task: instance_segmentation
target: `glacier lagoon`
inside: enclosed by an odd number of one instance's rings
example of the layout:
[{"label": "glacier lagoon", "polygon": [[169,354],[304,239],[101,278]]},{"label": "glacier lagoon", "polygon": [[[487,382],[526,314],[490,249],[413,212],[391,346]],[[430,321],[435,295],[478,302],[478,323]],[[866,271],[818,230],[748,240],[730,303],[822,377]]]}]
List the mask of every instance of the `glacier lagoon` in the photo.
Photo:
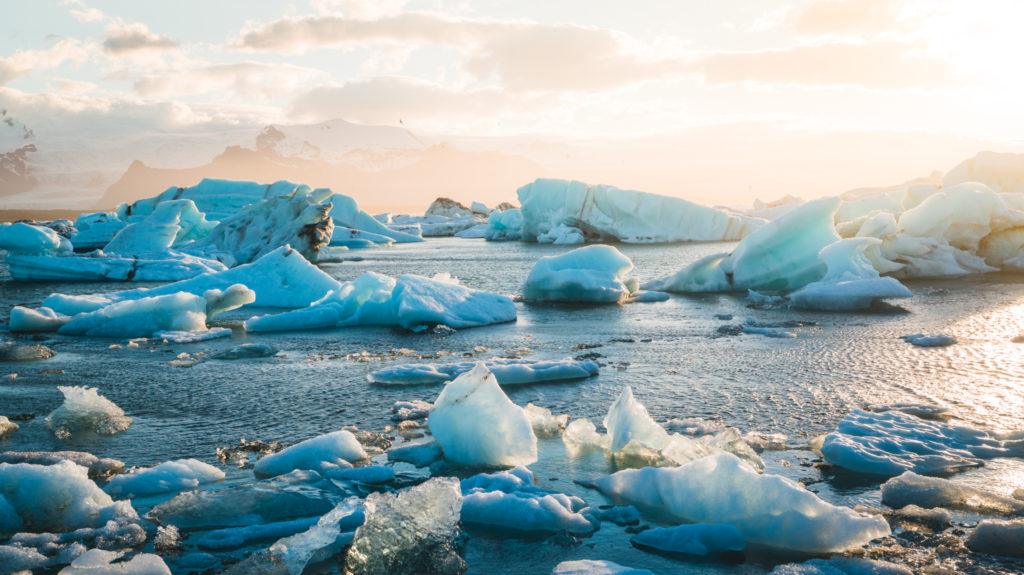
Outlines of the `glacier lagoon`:
[{"label": "glacier lagoon", "polygon": [[[596,306],[517,303],[517,322],[449,332],[412,333],[389,327],[363,327],[265,334],[241,332],[241,321],[262,311],[246,309],[221,313],[210,326],[236,328],[231,337],[189,344],[48,335],[15,339],[50,346],[58,355],[45,361],[0,363],[0,415],[35,414],[0,443],[0,451],[81,450],[141,467],[189,457],[221,466],[227,480],[201,489],[221,490],[253,483],[252,471],[216,461],[217,447],[237,446],[241,438],[291,444],[352,425],[375,432],[393,426],[391,405],[400,400],[435,401],[441,385],[381,386],[368,383],[368,372],[411,363],[450,363],[508,357],[536,360],[591,358],[602,364],[600,375],[583,380],[509,387],[504,391],[516,405],[534,404],[598,423],[627,384],[657,422],[699,417],[766,434],[785,434],[788,445],[799,447],[834,429],[851,411],[868,405],[935,404],[946,407],[959,423],[987,430],[1024,430],[1024,344],[1013,341],[1024,334],[1024,276],[1004,273],[947,280],[904,280],[915,296],[863,312],[841,313],[755,306],[742,294],[674,295],[664,302]],[[659,573],[761,572],[795,557],[750,548],[744,564],[656,555],[632,547],[627,528],[605,520],[592,536],[508,538],[493,529],[470,528],[463,555],[470,573],[548,573],[563,560],[602,559]],[[451,273],[469,287],[499,294],[521,296],[523,283],[538,258],[570,250],[564,246],[457,239],[433,239],[381,249],[353,250],[321,269],[345,282],[369,270],[387,275]],[[767,472],[802,481],[828,503],[850,507],[861,505],[882,508],[880,478],[825,467],[813,451],[794,449],[762,452]],[[603,451],[570,452],[558,436],[538,439],[538,461],[530,466],[540,487],[581,497],[594,508],[611,503],[604,496],[573,481],[594,481],[619,469]],[[134,420],[129,430],[115,435],[57,440],[44,421],[64,400],[57,386],[93,386]],[[632,261],[641,282],[663,277],[704,256],[732,250],[735,242],[661,245],[616,245]],[[1024,484],[1024,460],[997,457],[951,477],[954,483],[1008,496]],[[23,284],[3,283],[0,323],[14,304],[37,307],[50,292],[85,294],[124,289],[124,284]],[[918,536],[898,539],[907,552],[878,556],[912,566],[936,553],[934,545]],[[224,361],[211,356],[244,343],[267,344],[281,351],[273,357]],[[997,571],[1019,572],[1024,566],[1011,560],[953,554],[949,557]],[[952,335],[958,343],[944,348],[917,348],[900,337],[919,333]],[[215,554],[217,569],[274,542],[273,537]],[[398,463],[394,468],[403,482],[425,477],[426,470]],[[971,510],[954,512],[953,522],[970,527],[984,516]],[[170,495],[132,499],[140,516]],[[164,556],[174,573],[191,572],[183,554]],[[182,542],[192,552],[204,532],[188,530]],[[674,523],[645,515],[640,524],[660,528]],[[759,331],[792,333],[795,337],[767,337]]]}]

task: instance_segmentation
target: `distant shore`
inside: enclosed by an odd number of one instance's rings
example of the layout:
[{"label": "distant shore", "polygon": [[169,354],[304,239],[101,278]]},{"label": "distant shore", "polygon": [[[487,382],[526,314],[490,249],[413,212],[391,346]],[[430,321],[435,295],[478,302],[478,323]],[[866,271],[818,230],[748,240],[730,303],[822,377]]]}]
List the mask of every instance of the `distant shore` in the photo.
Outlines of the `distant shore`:
[{"label": "distant shore", "polygon": [[84,210],[62,209],[0,209],[0,222],[12,222],[25,219],[26,220],[49,221],[59,219],[66,219],[74,221]]}]

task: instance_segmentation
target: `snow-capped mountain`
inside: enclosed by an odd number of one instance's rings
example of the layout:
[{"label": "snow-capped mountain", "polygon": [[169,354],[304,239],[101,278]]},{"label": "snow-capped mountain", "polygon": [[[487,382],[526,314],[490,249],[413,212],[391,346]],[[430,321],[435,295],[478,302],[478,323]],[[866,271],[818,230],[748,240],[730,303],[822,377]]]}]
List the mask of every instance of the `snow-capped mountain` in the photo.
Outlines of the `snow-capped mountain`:
[{"label": "snow-capped mountain", "polygon": [[37,185],[37,181],[33,176],[33,168],[32,164],[33,156],[37,151],[34,132],[20,121],[9,115],[7,110],[0,110],[0,196],[15,194],[30,190]]}]

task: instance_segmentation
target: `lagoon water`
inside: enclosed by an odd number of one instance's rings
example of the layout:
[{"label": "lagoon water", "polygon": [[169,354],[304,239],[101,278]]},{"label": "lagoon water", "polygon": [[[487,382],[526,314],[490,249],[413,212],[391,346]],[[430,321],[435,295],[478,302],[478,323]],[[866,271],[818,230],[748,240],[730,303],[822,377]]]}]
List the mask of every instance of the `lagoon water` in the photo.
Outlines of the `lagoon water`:
[{"label": "lagoon water", "polygon": [[[961,279],[906,282],[915,297],[858,314],[748,308],[745,294],[674,295],[666,302],[603,306],[532,305],[517,301],[517,322],[442,334],[414,334],[390,328],[355,328],[276,334],[244,334],[239,321],[260,310],[242,310],[219,316],[213,324],[236,328],[233,337],[188,345],[148,341],[136,347],[109,348],[124,341],[47,335],[41,342],[59,352],[52,360],[28,363],[0,363],[0,415],[35,414],[0,445],[0,451],[79,449],[141,466],[189,456],[217,465],[216,447],[237,444],[241,438],[292,443],[350,425],[378,432],[391,424],[391,405],[397,400],[435,400],[439,386],[377,386],[367,383],[367,372],[404,363],[446,362],[514,356],[538,361],[591,354],[603,365],[599,376],[582,381],[508,388],[508,396],[520,406],[529,402],[598,423],[626,384],[657,420],[702,416],[750,431],[786,434],[792,446],[804,446],[812,437],[833,430],[845,413],[867,404],[932,403],[948,407],[959,422],[991,430],[1024,430],[1024,344],[1012,341],[1024,333],[1024,275],[996,274]],[[438,239],[390,248],[349,251],[342,262],[321,265],[331,276],[347,281],[368,270],[390,275],[450,273],[472,288],[517,296],[533,263],[541,256],[564,252],[570,247],[476,240]],[[548,573],[560,561],[585,558],[607,559],[660,573],[760,573],[787,558],[749,552],[743,565],[663,557],[633,549],[624,528],[605,522],[595,536],[577,541],[537,538],[523,541],[471,530],[464,554],[471,573]],[[136,420],[128,431],[115,436],[59,441],[47,430],[44,417],[63,402],[57,385],[92,385]],[[879,479],[818,469],[819,458],[808,450],[765,452],[767,471],[803,481],[827,501],[843,505],[879,505]],[[597,478],[616,469],[601,452],[570,457],[559,438],[540,440],[540,461],[531,466],[541,486],[580,495],[593,505],[608,504],[604,497],[573,482]],[[733,243],[616,246],[634,261],[641,281],[665,276],[708,254],[731,250]],[[21,284],[0,282],[0,323],[6,323],[11,305],[38,306],[48,293],[87,293],[125,289],[125,284]],[[1005,495],[1024,485],[1024,460],[996,458],[980,469],[957,474],[953,479]],[[229,361],[205,360],[185,368],[168,363],[183,352],[198,358],[243,342],[268,343],[284,352],[276,358]],[[761,322],[801,321],[794,339],[771,338],[753,334],[728,335],[719,327],[740,325],[749,317]],[[918,332],[951,334],[959,343],[945,348],[916,348],[899,337]],[[987,558],[975,568],[1020,573],[1024,564]],[[223,464],[229,480],[213,489],[253,482],[251,473]],[[907,556],[889,558],[914,565],[914,557],[935,551],[922,544]],[[220,554],[237,558],[269,543]],[[956,513],[955,520],[971,526],[979,517]],[[136,501],[143,510],[167,497]],[[166,558],[175,573],[192,571]],[[425,473],[400,466],[406,477]],[[31,339],[0,332],[1,338]]]}]

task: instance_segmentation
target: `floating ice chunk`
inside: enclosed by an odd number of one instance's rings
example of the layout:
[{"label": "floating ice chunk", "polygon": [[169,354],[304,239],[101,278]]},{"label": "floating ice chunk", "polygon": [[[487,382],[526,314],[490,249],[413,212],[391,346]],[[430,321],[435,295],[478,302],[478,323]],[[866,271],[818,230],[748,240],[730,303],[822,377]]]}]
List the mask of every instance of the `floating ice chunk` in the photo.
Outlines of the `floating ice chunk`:
[{"label": "floating ice chunk", "polygon": [[731,253],[711,255],[695,262],[674,275],[644,284],[644,289],[674,292],[707,292],[748,290],[769,291],[790,291],[822,279],[828,269],[818,256],[822,249],[840,239],[833,224],[833,217],[840,203],[839,198],[825,198],[804,204],[746,236]]},{"label": "floating ice chunk", "polygon": [[335,225],[364,231],[390,238],[398,243],[422,242],[423,238],[416,235],[400,232],[388,227],[366,212],[360,209],[356,200],[352,197],[335,193],[327,199],[334,206],[329,213]]},{"label": "floating ice chunk", "polygon": [[1004,440],[978,429],[929,421],[898,411],[875,413],[855,409],[841,421],[836,432],[828,434],[820,450],[829,463],[860,472],[892,476],[908,471],[923,473],[957,470],[984,465],[983,458],[1024,455],[1024,440]]},{"label": "floating ice chunk", "polygon": [[231,263],[236,265],[252,262],[282,246],[290,246],[312,262],[316,260],[321,249],[329,244],[334,225],[329,213],[333,206],[324,200],[331,194],[330,190],[311,191],[307,186],[299,186],[291,194],[265,199],[246,207],[239,212],[225,219],[203,238],[189,245],[187,249],[190,253],[203,254],[227,254]]},{"label": "floating ice chunk", "polygon": [[213,354],[210,359],[227,360],[232,360],[262,358],[275,356],[280,350],[267,344],[246,343],[231,348],[227,350]]},{"label": "floating ice chunk", "polygon": [[9,511],[13,509],[26,529],[33,532],[65,532],[87,527],[100,527],[112,520],[137,520],[138,516],[128,502],[115,502],[90,479],[85,468],[68,461],[63,461],[52,465],[38,465],[26,463],[0,463],[0,491],[7,500],[7,523],[13,523]]},{"label": "floating ice chunk", "polygon": [[907,335],[900,338],[917,347],[945,347],[956,344],[957,340],[953,337],[948,335],[942,334],[927,335],[922,333]]},{"label": "floating ice chunk", "polygon": [[462,509],[462,522],[510,532],[531,533],[565,531],[579,535],[589,534],[597,530],[597,520],[580,513],[589,509],[582,499],[557,492],[541,489],[533,485],[534,477],[528,469],[521,467],[509,471],[477,475],[461,481],[463,498]]},{"label": "floating ice chunk", "polygon": [[682,521],[730,524],[737,528],[749,542],[785,550],[812,553],[838,552],[863,545],[869,541],[889,534],[890,530],[884,518],[856,513],[850,509],[831,505],[789,479],[773,475],[759,475],[734,455],[724,453],[698,459],[680,467],[635,469],[622,471],[598,480],[594,484],[601,492],[637,506],[665,512]]},{"label": "floating ice chunk", "polygon": [[419,400],[411,401],[398,401],[393,405],[392,410],[394,413],[391,420],[398,421],[402,421],[420,419],[426,418],[429,414],[432,404]]},{"label": "floating ice chunk", "polygon": [[73,451],[30,452],[7,451],[0,453],[0,463],[28,463],[38,465],[52,465],[64,461],[68,461],[88,469],[88,477],[92,479],[109,477],[121,472],[124,467],[124,462],[107,458],[101,458],[89,453]]},{"label": "floating ice chunk", "polygon": [[514,321],[516,317],[515,304],[506,296],[478,291],[461,286],[457,282],[407,275],[395,279],[368,271],[352,282],[348,282],[307,308],[279,314],[253,317],[246,321],[246,329],[250,331],[273,331],[343,327],[362,325],[396,325],[410,329],[441,324],[458,329]]},{"label": "floating ice chunk", "polygon": [[46,417],[47,425],[57,438],[66,440],[79,433],[94,433],[100,435],[113,435],[127,430],[133,420],[125,415],[123,410],[109,400],[99,395],[96,389],[82,386],[57,386],[65,398],[64,403]]},{"label": "floating ice chunk", "polygon": [[357,530],[345,563],[344,575],[386,575],[392,573],[461,573],[465,568],[465,563],[457,553],[455,541],[463,502],[459,482],[452,478],[434,478],[417,486],[395,493],[373,493],[366,497],[365,504],[366,521]]},{"label": "floating ice chunk", "polygon": [[71,320],[71,316],[62,315],[47,307],[41,307],[37,309],[32,309],[20,306],[15,306],[11,309],[9,326],[11,331],[27,333],[38,332],[51,332],[56,331],[67,322]]},{"label": "floating ice chunk", "polygon": [[669,445],[669,434],[656,422],[652,419],[643,405],[635,400],[630,386],[626,386],[620,395],[612,404],[603,422],[611,442],[611,451],[615,453],[620,452],[633,442],[633,449],[647,449],[657,452]]},{"label": "floating ice chunk", "polygon": [[489,228],[487,224],[476,223],[478,224],[455,233],[454,237],[466,239],[481,239],[486,238],[486,235]]},{"label": "floating ice chunk", "polygon": [[566,426],[563,436],[563,442],[572,449],[610,449],[611,444],[611,440],[609,436],[598,433],[594,424],[587,417],[574,420]]},{"label": "floating ice chunk", "polygon": [[531,301],[618,303],[630,297],[632,293],[637,291],[637,281],[625,276],[634,268],[631,260],[613,247],[605,245],[593,245],[576,249],[560,255],[542,257],[530,271],[523,290],[524,299]]},{"label": "floating ice chunk", "polygon": [[98,251],[88,255],[61,254],[53,255],[8,255],[5,260],[14,279],[22,281],[178,281],[204,274],[224,271],[228,268],[221,262],[213,259],[191,255],[171,250],[162,253],[140,258],[108,256]]},{"label": "floating ice chunk", "polygon": [[144,288],[104,294],[76,295],[53,294],[46,298],[42,304],[60,314],[69,315],[97,310],[113,303],[171,294],[186,293],[201,295],[212,289],[224,290],[235,284],[242,284],[253,290],[256,298],[253,304],[262,307],[298,308],[307,306],[326,295],[329,291],[338,289],[341,284],[309,262],[298,252],[284,245],[252,263],[155,288]]},{"label": "floating ice chunk", "polygon": [[134,470],[130,473],[113,477],[104,489],[108,493],[125,497],[133,497],[194,489],[201,484],[222,481],[225,477],[224,471],[195,459],[183,459],[181,460],[164,462],[154,467]]},{"label": "floating ice chunk", "polygon": [[288,521],[274,522],[263,524],[212,530],[202,536],[197,542],[198,547],[205,549],[218,550],[236,548],[261,540],[277,539],[300,533],[317,524],[319,517],[307,517]]},{"label": "floating ice chunk", "polygon": [[0,416],[0,439],[4,439],[19,429],[19,426],[15,423],[11,422],[6,416]]},{"label": "floating ice chunk", "polygon": [[546,232],[537,234],[536,241],[540,243],[551,243],[557,245],[572,245],[581,244],[586,241],[583,231],[576,227],[571,226],[564,223],[560,223],[554,226]]},{"label": "floating ice chunk", "polygon": [[327,477],[333,480],[346,481],[355,481],[364,483],[379,484],[388,483],[394,480],[395,476],[394,468],[387,466],[368,466],[348,469],[336,469],[330,470],[326,473]]},{"label": "floating ice chunk", "polygon": [[740,239],[761,225],[762,220],[729,214],[721,210],[697,205],[682,199],[600,185],[591,186],[577,181],[539,179],[517,190],[523,219],[522,240],[527,241],[539,241],[540,237],[559,227],[571,226],[585,232],[589,237],[632,243],[653,243],[685,241],[730,240]]},{"label": "floating ice chunk", "polygon": [[911,291],[893,277],[882,278],[864,252],[870,249],[878,250],[882,242],[878,239],[862,237],[842,239],[823,248],[818,257],[827,265],[827,272],[821,280],[811,283],[788,295],[790,307],[826,310],[832,311],[862,309],[868,308],[875,301],[882,299],[912,297]]},{"label": "floating ice chunk", "polygon": [[253,470],[257,476],[270,477],[284,474],[294,470],[312,470],[320,472],[339,467],[345,468],[350,467],[350,463],[367,457],[366,453],[354,435],[346,430],[340,430],[300,442],[279,452],[265,456],[256,463]]},{"label": "floating ice chunk", "polygon": [[935,477],[927,477],[908,471],[901,475],[890,479],[882,485],[882,502],[891,507],[900,508],[910,505],[915,505],[925,508],[941,507],[986,513],[1011,514],[1024,514],[1024,501],[974,488],[946,479]]},{"label": "floating ice chunk", "polygon": [[189,331],[159,331],[153,333],[153,338],[166,340],[171,343],[183,344],[201,342],[225,337],[229,337],[232,333],[231,328],[215,327],[206,329]]},{"label": "floating ice chunk", "polygon": [[430,429],[443,450],[445,459],[457,464],[500,467],[530,464],[537,460],[537,441],[528,417],[523,409],[511,402],[500,388],[494,375],[482,364],[478,364],[474,369],[460,376],[446,386],[436,400],[428,421]]},{"label": "floating ice chunk", "polygon": [[439,460],[444,456],[443,451],[440,444],[435,441],[427,441],[429,442],[408,444],[394,447],[388,450],[388,459],[394,461],[406,462],[418,467],[426,467]]},{"label": "floating ice chunk", "polygon": [[72,561],[71,565],[61,570],[59,575],[171,575],[171,571],[160,557],[154,554],[141,553],[134,556],[128,561],[113,563],[123,555],[123,551],[118,552],[99,549],[92,549]]},{"label": "floating ice chunk", "polygon": [[21,344],[14,342],[0,342],[0,362],[16,362],[39,361],[49,359],[55,356],[56,352],[50,348],[42,345]]},{"label": "floating ice chunk", "polygon": [[1005,521],[989,519],[983,519],[967,539],[966,544],[973,551],[998,555],[1024,557],[1024,520]]},{"label": "floating ice chunk", "polygon": [[61,247],[61,237],[53,230],[45,227],[32,225],[20,222],[14,223],[0,223],[0,250],[4,250],[11,254],[39,254],[57,252]]},{"label": "floating ice chunk", "polygon": [[565,429],[569,419],[569,415],[565,414],[559,415],[553,415],[550,409],[528,403],[524,409],[533,429],[535,434],[539,437],[550,437],[558,434]]},{"label": "floating ice chunk", "polygon": [[484,237],[490,241],[517,241],[522,239],[523,221],[522,211],[517,208],[501,211],[495,211],[490,214]]},{"label": "floating ice chunk", "polygon": [[[41,569],[45,567],[50,563],[50,559],[36,550],[31,548],[25,548],[20,546],[4,545],[0,545],[0,574],[6,575],[27,574],[33,573],[37,569]],[[0,524],[0,534],[4,533],[3,526],[4,525]]]},{"label": "floating ice chunk", "polygon": [[643,549],[650,549],[662,552],[704,556],[729,551],[742,551],[745,547],[745,539],[738,529],[732,525],[697,523],[663,528],[655,528],[643,531],[631,539],[634,546]]},{"label": "floating ice chunk", "polygon": [[390,237],[361,230],[354,229],[336,225],[332,233],[330,246],[343,246],[350,249],[392,245],[394,240]]},{"label": "floating ice chunk", "polygon": [[[599,367],[596,362],[589,360],[574,360],[568,359],[553,361],[534,361],[515,359],[497,359],[484,362],[485,366],[494,374],[500,385],[516,385],[582,379],[599,374]],[[401,385],[443,383],[471,370],[476,366],[476,362],[463,362],[454,364],[414,364],[391,367],[368,374],[368,378],[372,383]]]},{"label": "floating ice chunk", "polygon": [[768,575],[912,575],[913,571],[904,566],[884,561],[857,558],[835,557],[827,560],[821,559],[812,559],[803,563],[789,563],[776,566]]},{"label": "floating ice chunk", "polygon": [[560,562],[552,571],[551,575],[655,575],[651,571],[644,569],[636,569],[605,560],[576,560]]},{"label": "floating ice chunk", "polygon": [[191,200],[172,200],[160,204],[152,213],[141,220],[130,224],[118,231],[104,249],[105,254],[129,257],[163,253],[178,243],[185,243],[204,237],[216,226],[216,222],[208,222]]},{"label": "floating ice chunk", "polygon": [[77,231],[73,237],[73,242],[76,249],[81,250],[92,250],[104,247],[128,222],[119,218],[116,212],[81,213],[75,220],[74,225]]}]

